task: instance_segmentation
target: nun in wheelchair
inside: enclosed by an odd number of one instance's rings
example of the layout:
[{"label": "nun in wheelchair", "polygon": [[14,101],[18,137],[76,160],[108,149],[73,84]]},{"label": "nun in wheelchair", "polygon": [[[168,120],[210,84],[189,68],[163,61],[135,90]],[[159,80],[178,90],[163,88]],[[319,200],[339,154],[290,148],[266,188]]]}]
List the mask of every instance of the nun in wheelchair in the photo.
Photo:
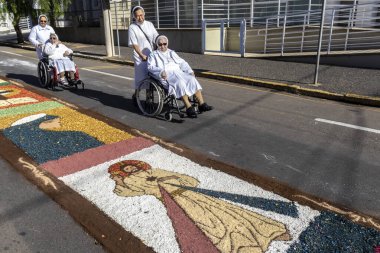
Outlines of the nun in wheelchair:
[{"label": "nun in wheelchair", "polygon": [[168,38],[162,34],[156,38],[156,42],[158,49],[150,54],[148,60],[148,70],[151,74],[155,78],[161,82],[165,89],[167,89],[169,95],[174,95],[177,99],[182,99],[186,107],[186,113],[189,118],[197,118],[197,113],[195,109],[191,104],[188,98],[194,95],[199,105],[198,109],[200,113],[212,110],[213,108],[204,101],[201,91],[203,89],[195,77],[194,72],[187,62],[183,59],[174,51],[168,48],[169,42]]},{"label": "nun in wheelchair", "polygon": [[59,39],[58,35],[52,32],[49,39],[46,43],[44,47],[44,54],[48,56],[49,60],[53,62],[54,66],[57,68],[60,78],[59,82],[64,85],[68,85],[69,83],[65,77],[65,73],[68,72],[70,78],[74,83],[75,77],[74,77],[76,70],[75,63],[71,60],[70,55],[74,52],[62,43]]}]

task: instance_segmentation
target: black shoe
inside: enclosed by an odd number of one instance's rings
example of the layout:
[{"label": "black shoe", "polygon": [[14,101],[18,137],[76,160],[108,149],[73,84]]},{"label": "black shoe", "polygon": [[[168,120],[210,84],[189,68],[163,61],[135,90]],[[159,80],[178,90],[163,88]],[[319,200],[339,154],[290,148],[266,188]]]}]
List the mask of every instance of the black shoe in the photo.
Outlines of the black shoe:
[{"label": "black shoe", "polygon": [[138,107],[137,98],[136,100],[136,96],[134,93],[132,96],[132,100],[134,107]]},{"label": "black shoe", "polygon": [[71,79],[70,78],[69,85],[72,86],[78,85],[77,84],[77,80]]},{"label": "black shoe", "polygon": [[212,110],[213,108],[213,106],[210,106],[206,103],[201,104],[198,108],[200,113]]},{"label": "black shoe", "polygon": [[194,107],[190,107],[186,109],[186,113],[189,118],[197,118],[197,114]]}]

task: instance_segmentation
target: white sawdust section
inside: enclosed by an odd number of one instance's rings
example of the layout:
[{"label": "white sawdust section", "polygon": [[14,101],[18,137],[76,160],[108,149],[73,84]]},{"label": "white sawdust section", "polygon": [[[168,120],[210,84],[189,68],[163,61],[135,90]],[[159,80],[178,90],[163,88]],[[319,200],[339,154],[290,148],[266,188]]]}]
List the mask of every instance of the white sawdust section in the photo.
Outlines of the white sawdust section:
[{"label": "white sawdust section", "polygon": [[[95,204],[104,212],[126,229],[142,240],[147,246],[151,247],[157,252],[180,252],[170,220],[167,216],[165,208],[161,202],[152,196],[132,197],[120,197],[113,193],[115,182],[109,178],[108,167],[116,162],[129,159],[146,161],[154,168],[159,168],[192,176],[200,181],[199,188],[248,196],[291,202],[280,196],[220,171],[213,168],[204,167],[159,146],[156,145],[76,173],[59,178],[83,196]],[[292,238],[292,241],[273,241],[267,252],[286,252],[289,246],[298,240],[300,233],[306,229],[309,223],[320,213],[308,207],[296,204],[299,217],[295,218],[236,203],[235,204],[276,220],[285,224]]]}]

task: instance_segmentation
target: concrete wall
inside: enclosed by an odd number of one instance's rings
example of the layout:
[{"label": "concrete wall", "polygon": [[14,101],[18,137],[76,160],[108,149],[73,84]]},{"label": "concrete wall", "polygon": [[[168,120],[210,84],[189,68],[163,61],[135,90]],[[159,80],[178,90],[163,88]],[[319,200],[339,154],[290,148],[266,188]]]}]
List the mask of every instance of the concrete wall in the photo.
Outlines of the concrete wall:
[{"label": "concrete wall", "polygon": [[[180,30],[174,29],[157,29],[158,33],[166,35],[169,38],[170,48],[177,51],[193,53],[201,53],[202,47],[202,33],[201,29],[184,29]],[[71,42],[84,43],[95,44],[100,45],[105,43],[104,38],[104,32],[102,28],[98,27],[67,27],[63,28],[57,28],[56,31],[59,35],[61,40]],[[120,46],[128,46],[128,30],[119,30],[119,40]],[[117,32],[118,31],[114,30],[114,36],[115,46],[117,46]]]}]

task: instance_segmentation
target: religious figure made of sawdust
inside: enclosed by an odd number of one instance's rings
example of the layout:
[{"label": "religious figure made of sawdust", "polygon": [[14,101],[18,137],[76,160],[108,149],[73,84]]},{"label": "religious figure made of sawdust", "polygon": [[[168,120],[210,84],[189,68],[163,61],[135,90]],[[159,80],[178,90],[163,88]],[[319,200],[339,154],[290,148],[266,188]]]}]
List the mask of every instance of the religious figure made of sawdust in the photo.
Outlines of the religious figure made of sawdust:
[{"label": "religious figure made of sawdust", "polygon": [[137,160],[126,160],[111,165],[108,170],[110,177],[117,183],[114,191],[118,196],[131,197],[147,195],[153,195],[164,203],[168,215],[172,222],[180,248],[182,252],[200,252],[195,247],[202,247],[202,251],[213,252],[265,252],[273,240],[290,240],[290,236],[284,224],[231,203],[196,191],[199,181],[190,176],[157,168],[152,168],[148,163]]}]

